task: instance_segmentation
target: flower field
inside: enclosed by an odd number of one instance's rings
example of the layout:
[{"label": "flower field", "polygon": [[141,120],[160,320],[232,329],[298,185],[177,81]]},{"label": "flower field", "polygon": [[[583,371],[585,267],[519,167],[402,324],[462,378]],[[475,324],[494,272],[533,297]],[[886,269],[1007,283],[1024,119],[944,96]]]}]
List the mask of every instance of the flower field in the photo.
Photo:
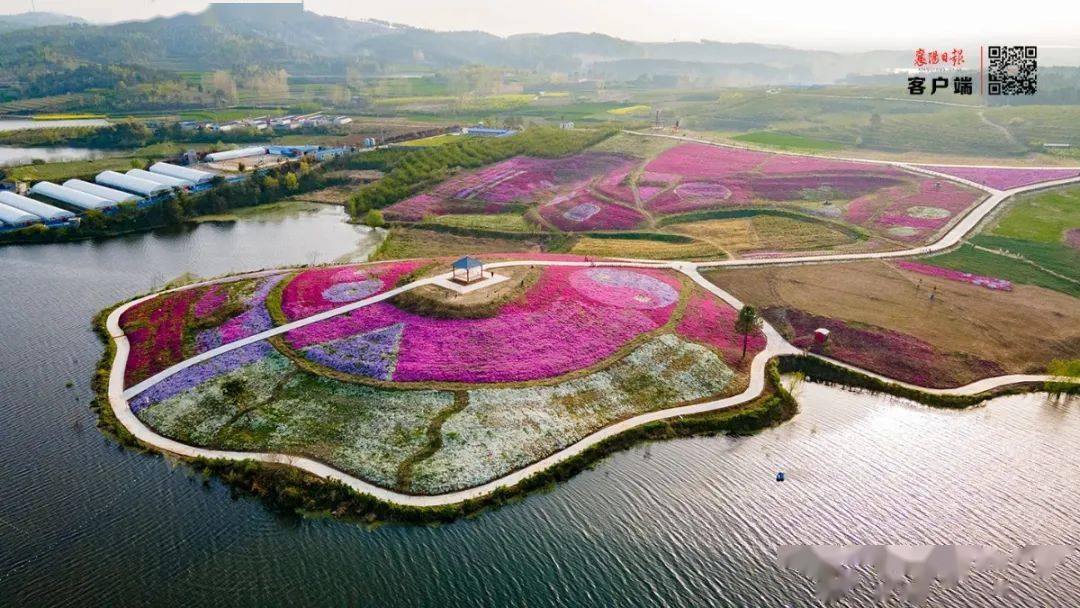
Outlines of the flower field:
[{"label": "flower field", "polygon": [[1013,287],[1012,281],[974,274],[912,261],[899,261],[896,265],[905,270],[921,274],[943,278],[954,281],[964,282],[998,291],[1012,291]]},{"label": "flower field", "polygon": [[411,490],[425,494],[446,492],[477,485],[519,469],[575,442],[591,432],[622,419],[644,412],[713,396],[725,392],[734,374],[715,353],[701,346],[683,341],[670,333],[646,342],[620,361],[594,374],[548,386],[521,388],[486,388],[469,391],[469,405],[443,424],[443,444],[440,450],[413,468]]},{"label": "flower field", "polygon": [[[130,399],[131,410],[158,433],[188,444],[226,450],[271,452],[308,456],[384,487],[419,493],[439,493],[484,483],[544,457],[609,424],[640,413],[730,394],[744,385],[735,378],[766,342],[759,331],[751,336],[746,360],[741,357],[742,338],[732,330],[736,313],[710,294],[684,285],[674,272],[650,268],[546,267],[491,318],[442,318],[409,313],[386,300],[286,333],[283,343],[260,340],[183,369]],[[181,346],[195,319],[222,320],[217,326],[199,328],[235,338],[228,326],[253,331],[271,320],[265,304],[268,294],[278,286],[288,319],[297,319],[383,291],[420,262],[308,269],[281,286],[285,273],[177,291],[148,301],[125,322],[134,337],[153,331],[169,360],[192,356]],[[319,373],[323,368],[351,376],[403,384],[370,386]],[[460,382],[487,386],[439,387],[415,382]],[[297,365],[294,353],[314,365]]]},{"label": "flower field", "polygon": [[120,325],[127,335],[131,349],[125,371],[125,386],[131,386],[193,355],[255,334],[270,328],[272,323],[265,305],[266,295],[285,275],[279,274],[253,279],[244,279],[181,290],[148,300],[128,309],[120,318]]},{"label": "flower field", "polygon": [[599,199],[582,190],[565,197],[558,197],[540,208],[540,216],[554,226],[564,231],[617,230],[633,229],[641,225],[646,219],[642,213],[628,207],[607,202]]},{"label": "flower field", "polygon": [[910,185],[889,187],[851,201],[844,213],[844,219],[854,224],[867,227],[901,240],[910,241],[922,239],[939,230],[952,221],[956,216],[972,206],[980,199],[980,194],[972,189],[946,180],[930,178],[920,180],[914,187]]},{"label": "flower field", "polygon": [[438,412],[454,404],[450,392],[384,390],[330,380],[299,371],[291,361],[271,349],[266,356],[224,372],[204,382],[137,409],[139,418],[159,433],[188,444],[228,450],[263,451],[300,455],[322,460],[342,470],[385,487],[394,487],[400,463],[427,444],[426,429]]},{"label": "flower field", "polygon": [[1004,168],[970,167],[924,166],[926,169],[968,180],[984,186],[1000,190],[1006,190],[1028,185],[1080,176],[1080,169],[1074,168]]},{"label": "flower field", "polygon": [[475,319],[441,319],[416,315],[397,308],[391,302],[379,302],[342,315],[288,332],[285,336],[290,346],[312,361],[344,373],[400,382],[442,381],[467,383],[525,381],[550,377],[589,367],[612,355],[640,334],[658,329],[668,321],[679,298],[680,282],[668,272],[642,269],[571,268],[545,267],[539,281],[519,300],[505,305],[495,317]]},{"label": "flower field", "polygon": [[511,204],[531,203],[545,195],[553,195],[557,190],[579,188],[598,176],[610,174],[617,176],[613,186],[623,179],[635,162],[632,158],[619,154],[585,152],[568,157],[553,159],[518,156],[482,169],[446,180],[430,191],[406,199],[385,208],[386,219],[410,221],[417,221],[428,215],[438,215],[454,213],[496,213]]},{"label": "flower field", "polygon": [[[795,345],[897,380],[926,387],[941,388],[962,385],[979,378],[1001,375],[1006,373],[999,364],[961,352],[943,352],[930,344],[912,336],[880,327],[849,323],[837,318],[815,316],[793,308],[769,307],[763,310],[763,316]],[[825,328],[831,331],[827,344],[821,346],[814,341],[813,332],[818,328]]]},{"label": "flower field", "polygon": [[738,312],[711,294],[701,291],[695,291],[688,301],[687,307],[676,331],[678,335],[692,341],[709,346],[717,350],[728,365],[740,367],[749,364],[755,354],[765,348],[766,339],[760,329],[751,333],[747,341],[746,358],[742,356],[743,336],[735,331],[734,325]]},{"label": "flower field", "polygon": [[290,321],[307,317],[345,304],[372,296],[394,287],[400,278],[422,266],[424,261],[409,261],[339,267],[315,268],[303,271],[287,283],[282,291],[281,306],[285,317]]}]

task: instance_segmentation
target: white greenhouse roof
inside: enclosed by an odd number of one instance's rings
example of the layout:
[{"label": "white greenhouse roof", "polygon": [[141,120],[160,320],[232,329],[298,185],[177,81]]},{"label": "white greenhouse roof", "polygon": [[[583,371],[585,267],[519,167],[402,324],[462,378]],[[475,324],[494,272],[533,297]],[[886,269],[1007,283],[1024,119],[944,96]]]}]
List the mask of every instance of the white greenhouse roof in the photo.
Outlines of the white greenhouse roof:
[{"label": "white greenhouse roof", "polygon": [[163,174],[147,171],[140,169],[132,169],[126,172],[126,175],[162,184],[171,188],[176,187],[189,187],[195,184],[192,181]]},{"label": "white greenhouse roof", "polygon": [[69,188],[87,193],[116,203],[127,202],[138,202],[143,200],[141,196],[124,191],[106,187],[101,185],[76,179],[69,179],[63,183],[63,186]]},{"label": "white greenhouse roof", "polygon": [[158,183],[126,175],[113,171],[104,171],[96,176],[95,181],[100,184],[111,187],[129,191],[145,196],[151,196],[170,191],[169,187]]},{"label": "white greenhouse roof", "polygon": [[72,212],[8,191],[0,191],[0,203],[40,217],[48,221],[68,220],[76,215]]},{"label": "white greenhouse roof", "polygon": [[187,180],[198,184],[210,182],[217,174],[163,162],[157,162],[150,167],[149,171],[155,173]]},{"label": "white greenhouse roof", "polygon": [[218,162],[218,161],[235,159],[266,154],[267,152],[266,147],[248,147],[238,149],[212,153],[206,155],[205,159],[210,162]]},{"label": "white greenhouse roof", "polygon": [[82,209],[101,209],[110,207],[114,205],[112,201],[84,192],[52,183],[43,181],[36,184],[31,188],[30,192],[60,201]]},{"label": "white greenhouse roof", "polygon": [[0,202],[0,222],[16,226],[25,225],[39,222],[41,218],[37,216],[7,205]]}]

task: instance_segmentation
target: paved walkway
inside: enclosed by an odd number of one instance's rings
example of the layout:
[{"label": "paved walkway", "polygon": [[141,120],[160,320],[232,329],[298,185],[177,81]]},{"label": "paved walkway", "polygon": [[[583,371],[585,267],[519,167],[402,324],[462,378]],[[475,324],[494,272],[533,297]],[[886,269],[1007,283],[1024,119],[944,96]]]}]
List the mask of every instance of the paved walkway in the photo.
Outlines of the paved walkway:
[{"label": "paved walkway", "polygon": [[[120,316],[129,308],[161,294],[152,294],[117,307],[107,318],[107,328],[116,345],[116,353],[110,372],[108,391],[110,405],[117,419],[140,441],[163,451],[186,457],[239,460],[253,460],[294,466],[324,478],[341,481],[357,491],[391,503],[416,507],[449,505],[484,496],[498,489],[510,487],[615,435],[644,424],[677,417],[725,409],[746,403],[760,395],[765,385],[765,368],[768,361],[778,355],[803,353],[787,341],[768,323],[762,324],[767,346],[751,360],[749,386],[738,395],[693,405],[671,408],[636,416],[596,431],[568,447],[506,476],[466,490],[430,496],[413,496],[379,487],[312,459],[281,454],[226,451],[193,447],[159,435],[140,421],[130,409],[128,401],[151,386],[176,373],[228,351],[352,311],[424,285],[437,284],[449,278],[450,273],[416,281],[361,300],[274,328],[200,354],[168,368],[125,390],[123,377],[131,345],[119,325]],[[517,266],[550,266],[667,268],[684,274],[700,286],[735,308],[741,308],[742,302],[701,275],[700,268],[815,263],[918,256],[955,246],[1005,199],[1017,193],[1080,181],[1079,177],[1001,191],[898,162],[846,159],[855,161],[889,164],[966,183],[989,193],[988,197],[958,222],[938,241],[930,245],[899,251],[706,262],[638,260],[590,262],[561,260],[531,260],[498,262],[485,265],[489,269]],[[906,384],[838,361],[820,357],[855,371],[929,393],[971,395],[1011,384],[1052,380],[1050,375],[1011,375],[984,379],[965,386],[948,389],[930,389]],[[237,278],[227,277],[170,290],[164,293]],[[639,133],[716,145],[712,142],[678,136]],[[262,271],[238,276],[265,276],[279,271]]]}]

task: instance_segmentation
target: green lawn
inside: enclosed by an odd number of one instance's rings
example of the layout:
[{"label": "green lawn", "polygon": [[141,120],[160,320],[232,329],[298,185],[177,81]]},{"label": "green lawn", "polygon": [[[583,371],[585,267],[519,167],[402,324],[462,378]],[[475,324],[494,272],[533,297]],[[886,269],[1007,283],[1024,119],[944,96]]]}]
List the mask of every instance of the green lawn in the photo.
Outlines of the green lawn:
[{"label": "green lawn", "polygon": [[744,134],[732,138],[738,141],[759,144],[775,148],[805,151],[829,151],[841,149],[843,146],[839,143],[784,133],[762,131]]},{"label": "green lawn", "polygon": [[1080,298],[1080,285],[1054,276],[1022,261],[1005,256],[978,250],[970,244],[965,244],[954,251],[927,259],[930,264],[983,275],[1006,279],[1017,283],[1030,284],[1062,292]]},{"label": "green lawn", "polygon": [[7,170],[10,180],[34,182],[43,180],[56,181],[61,181],[75,177],[91,175],[107,170],[123,171],[133,167],[131,157],[109,157],[97,159],[77,161],[35,164],[12,167]]},{"label": "green lawn", "polygon": [[424,223],[459,227],[506,231],[525,232],[538,231],[536,227],[529,224],[522,215],[505,213],[501,214],[459,214],[435,216],[425,219]]},{"label": "green lawn", "polygon": [[1061,244],[1064,232],[1071,228],[1080,228],[1080,186],[1063,189],[1051,190],[1019,197],[1007,213],[997,223],[989,233],[993,235],[1042,243]]},{"label": "green lawn", "polygon": [[440,135],[403,142],[399,145],[405,146],[426,147],[443,145],[459,141],[461,141],[461,136],[453,134],[444,134]]}]

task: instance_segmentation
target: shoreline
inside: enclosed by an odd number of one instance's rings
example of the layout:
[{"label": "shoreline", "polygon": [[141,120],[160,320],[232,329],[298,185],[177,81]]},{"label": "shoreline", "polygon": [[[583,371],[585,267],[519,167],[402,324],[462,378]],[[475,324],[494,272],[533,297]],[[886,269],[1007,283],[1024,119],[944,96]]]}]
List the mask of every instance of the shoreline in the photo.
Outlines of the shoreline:
[{"label": "shoreline", "polygon": [[[749,383],[744,391],[731,397],[647,412],[598,429],[569,446],[513,472],[471,488],[438,495],[415,495],[393,491],[360,479],[314,459],[284,454],[214,450],[192,447],[157,434],[132,413],[127,401],[135,387],[123,390],[123,375],[128,353],[128,341],[118,322],[121,314],[135,304],[157,296],[155,292],[99,312],[94,328],[108,343],[95,377],[95,404],[101,424],[123,444],[175,456],[247,492],[257,494],[273,507],[305,512],[325,512],[353,518],[417,522],[450,521],[567,478],[609,454],[646,440],[721,433],[750,434],[793,417],[798,406],[780,383],[780,372],[803,372],[810,380],[891,394],[935,407],[966,408],[998,395],[1045,390],[1051,376],[1007,376],[986,379],[951,389],[928,389],[900,383],[859,368],[803,352],[788,344],[770,324],[762,324],[768,343],[751,361]],[[694,264],[675,263],[658,265],[685,275],[736,309],[741,302],[699,274]],[[237,277],[273,273],[276,269],[226,276],[175,288],[184,289]],[[549,261],[498,262],[504,266],[538,263],[548,265],[587,265],[583,262]],[[371,303],[366,300],[312,317],[331,316]],[[421,279],[390,292],[403,291],[427,283]],[[634,266],[625,262],[592,262],[593,265]],[[1070,383],[1064,393],[1080,393],[1080,384]],[[176,371],[175,366],[158,374],[156,382]],[[261,333],[248,339],[266,339]],[[270,333],[286,331],[277,326]],[[371,299],[391,297],[383,293]],[[782,404],[771,403],[777,395]]]}]

